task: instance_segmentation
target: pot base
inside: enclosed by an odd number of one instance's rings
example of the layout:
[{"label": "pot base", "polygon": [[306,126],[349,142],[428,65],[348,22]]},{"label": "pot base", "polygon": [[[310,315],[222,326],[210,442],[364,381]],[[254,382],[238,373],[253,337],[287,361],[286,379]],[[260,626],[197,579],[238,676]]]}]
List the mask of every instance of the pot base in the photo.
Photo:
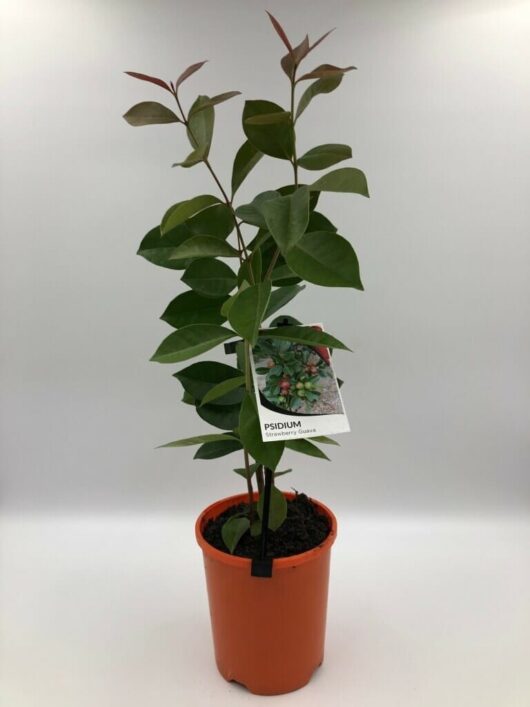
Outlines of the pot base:
[{"label": "pot base", "polygon": [[253,694],[261,696],[271,696],[290,693],[303,688],[310,682],[315,673],[322,664],[322,659],[307,676],[301,677],[296,683],[292,681],[285,685],[275,684],[274,687],[272,685],[254,681],[249,683],[246,683],[238,679],[236,675],[232,676],[229,672],[224,673],[218,662],[216,662],[218,670],[221,675],[227,682],[231,682],[239,685]]}]

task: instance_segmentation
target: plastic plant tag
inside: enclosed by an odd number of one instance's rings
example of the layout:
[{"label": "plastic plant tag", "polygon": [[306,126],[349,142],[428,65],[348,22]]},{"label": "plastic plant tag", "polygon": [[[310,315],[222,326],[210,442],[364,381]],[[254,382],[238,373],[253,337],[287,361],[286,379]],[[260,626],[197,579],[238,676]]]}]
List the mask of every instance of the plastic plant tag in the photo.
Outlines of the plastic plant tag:
[{"label": "plastic plant tag", "polygon": [[[262,437],[263,441],[287,440],[337,434],[350,431],[338,383],[332,367],[329,349],[323,346],[310,346],[278,338],[259,337],[252,350],[251,363]],[[311,324],[316,329],[322,330],[322,324]]]}]

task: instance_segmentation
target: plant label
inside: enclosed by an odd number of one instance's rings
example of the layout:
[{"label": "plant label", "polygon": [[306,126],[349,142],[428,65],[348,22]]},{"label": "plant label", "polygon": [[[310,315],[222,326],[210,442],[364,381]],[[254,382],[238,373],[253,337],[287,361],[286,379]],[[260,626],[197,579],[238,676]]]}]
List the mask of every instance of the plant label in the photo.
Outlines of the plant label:
[{"label": "plant label", "polygon": [[[329,350],[323,346],[311,346],[275,338],[260,337],[252,350],[251,364],[262,438],[265,442],[269,441],[286,440],[336,434],[350,431],[338,383],[332,367]],[[316,329],[322,330],[322,325],[310,325]]]}]

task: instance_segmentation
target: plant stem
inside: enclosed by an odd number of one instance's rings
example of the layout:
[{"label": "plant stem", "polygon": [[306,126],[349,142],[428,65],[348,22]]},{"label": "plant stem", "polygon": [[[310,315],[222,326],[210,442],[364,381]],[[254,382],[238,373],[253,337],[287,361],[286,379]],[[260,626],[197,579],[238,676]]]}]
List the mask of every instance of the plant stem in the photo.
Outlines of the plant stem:
[{"label": "plant stem", "polygon": [[[294,117],[295,113],[295,97],[296,75],[296,68],[295,66],[290,81],[291,85],[290,94],[290,104],[291,118],[293,137],[293,153],[291,161],[293,168],[295,187],[298,187],[298,166],[296,150],[296,142],[295,121]],[[264,280],[271,279],[274,268],[280,254],[280,249],[276,248],[266,272]]]},{"label": "plant stem", "polygon": [[253,495],[254,492],[251,478],[250,461],[248,452],[244,449],[244,457],[246,473],[246,477],[248,494],[249,516],[250,523],[254,520],[254,516],[255,516],[253,504],[254,500]]},{"label": "plant stem", "polygon": [[[228,196],[212,166],[207,157],[202,160],[212,176],[218,187],[227,206],[230,210],[234,222],[238,244],[239,256],[240,264],[250,261],[250,257],[243,238],[240,226],[235,213],[231,199]],[[174,96],[181,115],[181,119],[197,148],[198,143],[192,131],[189,126],[189,122],[184,112],[176,91],[174,91]],[[250,284],[255,284],[252,268],[249,263],[248,271],[250,280]]]}]

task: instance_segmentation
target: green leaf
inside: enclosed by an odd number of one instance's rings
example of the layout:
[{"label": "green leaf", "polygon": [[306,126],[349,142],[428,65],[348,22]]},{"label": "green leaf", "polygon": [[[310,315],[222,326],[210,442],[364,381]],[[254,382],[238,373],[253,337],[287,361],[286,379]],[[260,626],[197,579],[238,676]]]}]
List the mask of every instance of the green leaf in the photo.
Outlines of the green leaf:
[{"label": "green leaf", "polygon": [[193,458],[196,459],[213,459],[225,456],[233,452],[241,450],[243,448],[239,440],[226,437],[225,441],[220,441],[208,442],[200,446]]},{"label": "green leaf", "polygon": [[276,191],[268,191],[258,194],[251,203],[239,206],[235,211],[236,215],[246,223],[265,229],[267,228],[263,211],[263,206],[267,201],[275,199],[279,197],[279,193]]},{"label": "green leaf", "polygon": [[214,236],[204,235],[198,235],[186,240],[183,244],[175,248],[170,258],[172,260],[181,260],[191,258],[220,257],[238,257],[238,251],[225,241]]},{"label": "green leaf", "polygon": [[299,283],[301,280],[301,278],[297,277],[293,271],[283,262],[282,264],[275,267],[272,274],[272,284],[279,286],[290,286]]},{"label": "green leaf", "polygon": [[274,478],[290,473],[293,471],[291,468],[281,471],[278,471],[274,472]]},{"label": "green leaf", "polygon": [[[261,100],[245,101],[243,116],[243,129],[247,138],[257,150],[270,156],[282,159],[291,160],[294,149],[294,141],[291,121],[287,122],[282,122],[285,111],[275,103]],[[248,123],[248,119],[254,118],[258,116],[271,116],[271,114],[280,114],[278,122],[267,122],[263,124],[256,124]]]},{"label": "green leaf", "polygon": [[250,528],[250,522],[248,518],[244,517],[231,517],[222,525],[221,533],[223,541],[231,554],[233,554],[241,538]]},{"label": "green leaf", "polygon": [[256,343],[259,330],[262,319],[267,307],[271,291],[271,283],[269,281],[252,285],[238,293],[228,313],[228,319],[231,325],[234,329],[241,337],[250,341],[252,347]]},{"label": "green leaf", "polygon": [[262,440],[258,415],[253,398],[250,394],[246,394],[241,406],[239,430],[241,441],[245,448],[256,461],[273,470],[277,467],[282,455],[284,447],[284,441],[266,442]]},{"label": "green leaf", "polygon": [[292,341],[310,346],[322,346],[351,351],[348,347],[340,341],[331,335],[308,326],[280,326],[275,328],[264,329],[259,332],[259,338],[269,338]]},{"label": "green leaf", "polygon": [[239,149],[236,155],[233,166],[231,184],[232,198],[250,172],[263,156],[263,153],[256,148],[250,141],[246,140]]},{"label": "green leaf", "polygon": [[[274,485],[271,485],[271,491],[268,526],[271,530],[276,531],[283,523],[287,515],[287,501],[283,493]],[[263,522],[263,516],[264,494],[260,493],[257,506],[257,511],[260,518]]]},{"label": "green leaf", "polygon": [[237,284],[237,276],[228,265],[221,261],[211,258],[205,258],[194,261],[190,264],[182,277],[182,281],[198,293],[208,297],[218,298],[229,294]]},{"label": "green leaf", "polygon": [[308,170],[317,170],[324,169],[344,160],[352,157],[351,146],[340,144],[324,144],[311,149],[296,161],[298,165]]},{"label": "green leaf", "polygon": [[309,190],[306,186],[296,189],[292,194],[285,196],[280,196],[274,199],[268,200],[261,205],[261,210],[265,218],[266,226],[283,253],[293,247],[305,232],[309,218]]},{"label": "green leaf", "polygon": [[333,233],[337,233],[337,228],[324,215],[315,211],[311,213],[306,231],[309,232],[320,231],[324,231]]},{"label": "green leaf", "polygon": [[[262,275],[262,256],[260,248],[256,248],[251,252],[249,260],[244,260],[239,269],[238,274],[238,283],[240,287],[243,282],[252,283],[252,279],[254,283],[261,281]],[[250,270],[253,274],[251,279]]]},{"label": "green leaf", "polygon": [[262,466],[258,463],[254,463],[249,465],[249,474],[246,468],[237,468],[233,469],[234,472],[246,479],[248,478],[252,478],[258,467]]},{"label": "green leaf", "polygon": [[200,418],[209,424],[223,430],[232,430],[237,427],[239,423],[240,405],[225,405],[209,404],[202,406],[196,404],[196,411]]},{"label": "green leaf", "polygon": [[235,336],[234,332],[229,329],[217,325],[203,324],[192,324],[177,330],[164,339],[150,360],[161,363],[172,363],[189,359],[213,348],[224,341]]},{"label": "green leaf", "polygon": [[319,79],[311,84],[302,95],[299,101],[296,113],[296,120],[300,116],[307,107],[313,98],[318,95],[330,93],[338,87],[342,81],[343,75],[340,74],[332,77]]},{"label": "green leaf", "polygon": [[312,191],[322,191],[333,192],[354,193],[369,196],[368,188],[365,175],[360,169],[348,167],[335,170],[324,175],[308,187]]},{"label": "green leaf", "polygon": [[361,281],[358,260],[354,250],[349,242],[338,234],[319,231],[304,234],[296,246],[285,254],[286,261],[291,270],[303,279],[315,284],[330,287],[351,287],[360,290],[364,289]]},{"label": "green leaf", "polygon": [[[202,361],[190,365],[174,374],[174,377],[178,379],[184,388],[194,399],[200,403],[209,392],[223,382],[229,380],[242,376],[242,371],[226,364],[214,361]],[[226,392],[222,397],[218,397],[215,404],[219,406],[232,405],[241,403],[245,392],[238,389],[233,389]]]},{"label": "green leaf", "polygon": [[185,222],[193,235],[210,235],[224,240],[234,230],[234,218],[231,210],[225,203],[217,203],[199,212]]},{"label": "green leaf", "polygon": [[313,78],[322,79],[331,78],[342,75],[348,71],[356,69],[356,67],[352,66],[342,68],[329,64],[321,64],[311,71],[301,76],[297,80],[297,82]]},{"label": "green leaf", "polygon": [[205,157],[208,156],[212,140],[214,123],[214,107],[208,103],[212,100],[208,96],[200,95],[193,104],[189,112],[187,129],[188,137],[193,148],[198,148],[203,152]]},{"label": "green leaf", "polygon": [[123,116],[126,121],[132,126],[141,126],[157,124],[164,124],[177,122],[181,122],[175,113],[158,102],[141,102],[130,108]]},{"label": "green leaf", "polygon": [[335,440],[327,436],[316,436],[314,437],[308,438],[314,442],[317,442],[323,444],[327,444],[336,446],[340,446],[339,443]]},{"label": "green leaf", "polygon": [[201,406],[208,403],[223,397],[228,393],[245,385],[245,376],[242,375],[224,380],[208,390],[202,399]]},{"label": "green leaf", "polygon": [[209,98],[201,103],[195,110],[196,113],[206,108],[217,105],[226,101],[238,95],[242,95],[240,91],[228,91]]},{"label": "green leaf", "polygon": [[289,111],[280,111],[271,113],[257,115],[247,118],[245,122],[248,125],[267,125],[279,123],[289,123],[291,115]]},{"label": "green leaf", "polygon": [[266,311],[263,318],[266,319],[279,310],[289,302],[299,293],[304,289],[304,286],[299,286],[296,285],[292,286],[280,287],[272,291]]},{"label": "green leaf", "polygon": [[306,439],[298,439],[294,440],[290,440],[286,441],[285,447],[293,451],[305,454],[311,456],[328,460],[329,462],[329,459],[326,454],[315,445],[311,442]]},{"label": "green leaf", "polygon": [[206,151],[203,147],[201,148],[196,148],[181,162],[172,163],[172,167],[176,167],[179,166],[185,168],[189,168],[204,161],[206,155]]},{"label": "green leaf", "polygon": [[192,324],[204,323],[211,324],[222,324],[226,318],[219,312],[226,298],[214,298],[204,297],[193,291],[186,291],[172,300],[160,318],[175,328],[180,328]]},{"label": "green leaf", "polygon": [[162,236],[159,225],[150,230],[142,240],[137,254],[156,265],[172,269],[181,269],[186,265],[179,261],[171,261],[170,258],[176,247],[192,236],[189,229],[186,225],[182,224],[180,226],[170,231],[164,236]]},{"label": "green leaf", "polygon": [[181,447],[199,445],[209,442],[212,442],[230,439],[237,440],[236,438],[222,434],[205,434],[203,435],[195,436],[174,441],[160,446],[159,448]]},{"label": "green leaf", "polygon": [[215,204],[221,203],[217,197],[210,195],[201,195],[191,199],[176,203],[167,210],[162,219],[160,227],[162,235],[164,235],[197,213]]}]

